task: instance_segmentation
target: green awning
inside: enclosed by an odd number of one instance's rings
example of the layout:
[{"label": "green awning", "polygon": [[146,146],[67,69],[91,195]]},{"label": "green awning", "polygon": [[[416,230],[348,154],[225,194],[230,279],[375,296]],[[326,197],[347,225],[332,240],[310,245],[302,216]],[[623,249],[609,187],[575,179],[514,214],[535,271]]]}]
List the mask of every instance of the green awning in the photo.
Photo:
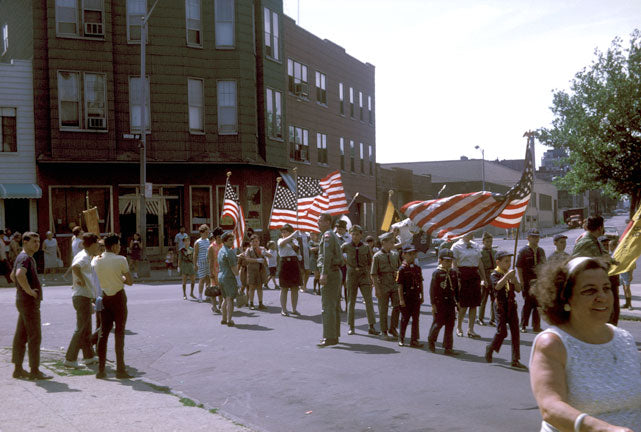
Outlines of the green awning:
[{"label": "green awning", "polygon": [[0,183],[0,199],[19,199],[23,198],[32,199],[38,199],[42,197],[42,191],[40,187],[36,184],[20,183],[16,184],[4,183]]}]

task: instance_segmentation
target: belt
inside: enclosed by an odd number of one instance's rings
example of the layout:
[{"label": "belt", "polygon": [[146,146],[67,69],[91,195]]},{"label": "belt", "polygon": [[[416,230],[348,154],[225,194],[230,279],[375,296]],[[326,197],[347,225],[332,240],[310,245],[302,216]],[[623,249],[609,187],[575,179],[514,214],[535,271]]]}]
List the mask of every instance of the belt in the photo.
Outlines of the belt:
[{"label": "belt", "polygon": [[348,265],[347,267],[352,270],[360,271],[361,270],[365,270],[366,268],[367,267],[359,266],[354,266]]},{"label": "belt", "polygon": [[298,258],[293,256],[287,256],[286,257],[282,257],[280,258],[284,261],[298,261]]}]

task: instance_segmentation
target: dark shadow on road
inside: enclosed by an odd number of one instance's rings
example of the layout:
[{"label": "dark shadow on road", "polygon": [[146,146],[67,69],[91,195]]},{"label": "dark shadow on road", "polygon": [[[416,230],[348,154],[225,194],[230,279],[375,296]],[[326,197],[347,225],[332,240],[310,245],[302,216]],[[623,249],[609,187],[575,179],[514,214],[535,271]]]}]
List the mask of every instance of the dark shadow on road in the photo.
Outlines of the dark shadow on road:
[{"label": "dark shadow on road", "polygon": [[301,315],[297,316],[290,313],[290,317],[298,319],[311,321],[318,324],[322,324],[322,316],[321,314],[315,315]]},{"label": "dark shadow on road", "polygon": [[339,345],[334,346],[333,349],[338,349],[352,351],[356,353],[367,354],[397,354],[400,352],[391,348],[377,345],[369,344],[359,344],[340,342]]},{"label": "dark shadow on road", "polygon": [[525,369],[518,369],[511,366],[508,362],[503,362],[506,364],[499,364],[496,366],[503,368],[517,372],[525,373],[529,373],[529,370]]},{"label": "dark shadow on road", "polygon": [[270,331],[274,329],[272,328],[254,324],[235,324],[235,327],[242,330],[264,331]]},{"label": "dark shadow on road", "polygon": [[257,315],[254,311],[248,312],[241,310],[235,309],[233,313],[233,316],[252,317],[256,317]]},{"label": "dark shadow on road", "polygon": [[82,390],[74,389],[70,388],[66,383],[62,383],[54,381],[37,381],[35,385],[44,389],[49,393],[70,392],[79,392]]}]

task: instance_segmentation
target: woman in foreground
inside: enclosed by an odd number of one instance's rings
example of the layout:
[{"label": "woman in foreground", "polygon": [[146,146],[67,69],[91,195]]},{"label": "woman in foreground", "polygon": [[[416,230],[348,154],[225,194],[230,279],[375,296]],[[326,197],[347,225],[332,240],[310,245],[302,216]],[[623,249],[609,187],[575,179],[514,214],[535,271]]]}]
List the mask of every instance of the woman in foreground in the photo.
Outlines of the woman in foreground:
[{"label": "woman in foreground", "polygon": [[540,273],[535,292],[545,319],[553,326],[538,335],[534,341],[530,362],[531,386],[543,418],[541,432],[568,431],[641,432],[641,363],[634,339],[627,331],[608,324],[614,301],[605,263],[597,259],[585,257],[579,257],[567,261],[551,263]]}]

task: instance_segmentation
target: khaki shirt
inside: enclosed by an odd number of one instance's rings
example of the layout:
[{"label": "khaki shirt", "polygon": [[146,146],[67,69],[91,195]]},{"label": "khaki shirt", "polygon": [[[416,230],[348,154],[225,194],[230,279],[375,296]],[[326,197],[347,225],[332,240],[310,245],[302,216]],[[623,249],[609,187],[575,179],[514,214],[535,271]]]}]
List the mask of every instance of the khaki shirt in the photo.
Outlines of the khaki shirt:
[{"label": "khaki shirt", "polygon": [[371,268],[372,256],[369,247],[365,244],[361,242],[358,246],[352,242],[348,242],[342,244],[341,249],[346,256],[347,271],[366,271]]},{"label": "khaki shirt", "polygon": [[605,253],[602,247],[597,238],[588,232],[575,244],[572,254],[572,257],[601,257]]},{"label": "khaki shirt", "polygon": [[327,275],[333,271],[337,271],[343,264],[343,259],[338,236],[331,230],[327,230],[322,235],[319,247],[317,266],[321,274]]},{"label": "khaki shirt", "polygon": [[397,289],[396,279],[396,275],[401,263],[398,253],[394,251],[386,252],[382,250],[374,254],[370,274],[379,277],[381,289],[385,291],[393,291]]}]

